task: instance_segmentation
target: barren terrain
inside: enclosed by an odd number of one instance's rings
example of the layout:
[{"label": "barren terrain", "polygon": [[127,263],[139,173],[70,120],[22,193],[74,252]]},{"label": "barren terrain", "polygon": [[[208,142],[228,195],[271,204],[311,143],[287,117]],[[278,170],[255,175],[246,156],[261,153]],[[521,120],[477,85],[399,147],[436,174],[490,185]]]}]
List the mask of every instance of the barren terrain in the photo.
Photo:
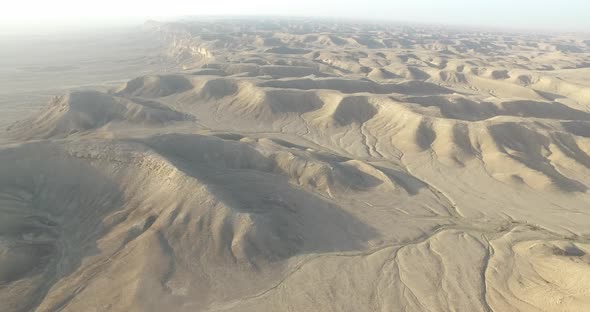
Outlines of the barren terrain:
[{"label": "barren terrain", "polygon": [[[0,301],[5,311],[590,311],[590,39],[577,35],[546,35],[312,20],[238,19],[205,20],[174,23],[149,22],[124,59],[118,44],[107,68],[120,68],[100,75],[100,62],[63,68],[64,61],[21,69],[20,82],[6,69],[0,76],[2,137],[0,148]],[[48,102],[41,107],[26,101],[27,96]],[[135,78],[119,82],[135,70]]]}]

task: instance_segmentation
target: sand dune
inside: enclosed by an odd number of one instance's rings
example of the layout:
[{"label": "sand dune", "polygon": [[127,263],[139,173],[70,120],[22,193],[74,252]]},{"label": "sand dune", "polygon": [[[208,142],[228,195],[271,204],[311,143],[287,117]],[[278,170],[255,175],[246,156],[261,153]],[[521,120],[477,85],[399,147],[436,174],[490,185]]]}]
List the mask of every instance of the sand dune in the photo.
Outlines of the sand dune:
[{"label": "sand dune", "polygon": [[168,23],[149,22],[145,29],[164,40],[166,56],[178,71],[145,73],[111,90],[73,90],[53,99],[30,118],[15,122],[2,133],[0,148],[0,299],[6,311],[586,311],[590,306],[590,213],[590,85],[587,80],[590,48],[584,40],[572,40],[555,35],[539,36],[352,23],[346,24],[325,21],[213,19]]}]

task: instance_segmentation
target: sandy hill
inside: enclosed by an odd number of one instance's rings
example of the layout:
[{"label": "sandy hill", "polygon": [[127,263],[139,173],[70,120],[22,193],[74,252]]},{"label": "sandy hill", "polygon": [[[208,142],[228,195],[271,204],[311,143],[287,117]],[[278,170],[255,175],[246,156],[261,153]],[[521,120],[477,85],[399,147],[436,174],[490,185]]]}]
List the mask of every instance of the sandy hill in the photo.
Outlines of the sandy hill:
[{"label": "sandy hill", "polygon": [[10,134],[20,138],[45,138],[57,136],[66,136],[74,133],[96,129],[114,122],[127,122],[131,124],[138,124],[161,125],[175,121],[185,121],[193,119],[190,115],[176,111],[154,100],[130,99],[94,91],[76,91],[54,98],[43,111],[28,119],[16,123],[7,129]]}]

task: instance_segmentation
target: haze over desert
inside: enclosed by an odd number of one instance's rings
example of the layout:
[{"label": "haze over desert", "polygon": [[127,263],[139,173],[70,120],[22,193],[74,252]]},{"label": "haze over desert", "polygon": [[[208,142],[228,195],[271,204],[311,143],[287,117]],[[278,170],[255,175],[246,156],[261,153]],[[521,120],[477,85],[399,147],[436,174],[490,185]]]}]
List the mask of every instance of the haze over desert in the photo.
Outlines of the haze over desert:
[{"label": "haze over desert", "polygon": [[590,36],[573,32],[538,32],[300,17],[195,17],[169,21],[148,20],[140,27],[123,26],[107,33],[98,30],[25,39],[0,37],[0,114],[0,311],[587,311],[590,306]]}]

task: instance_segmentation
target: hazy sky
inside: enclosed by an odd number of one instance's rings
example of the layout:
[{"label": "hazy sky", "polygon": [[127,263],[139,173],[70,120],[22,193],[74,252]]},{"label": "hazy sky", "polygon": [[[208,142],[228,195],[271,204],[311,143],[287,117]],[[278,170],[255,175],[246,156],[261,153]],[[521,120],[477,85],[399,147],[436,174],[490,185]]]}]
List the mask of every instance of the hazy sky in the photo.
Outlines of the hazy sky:
[{"label": "hazy sky", "polygon": [[201,15],[279,15],[337,17],[450,24],[459,25],[469,25],[566,30],[590,30],[590,0],[410,0],[397,1],[393,0],[358,0],[350,1],[322,0],[297,0],[293,1],[267,0],[126,0],[16,0],[3,2],[0,12],[0,27],[12,27],[50,22],[63,24],[75,21],[96,21],[109,17],[111,21],[123,17],[134,18],[150,16]]}]

